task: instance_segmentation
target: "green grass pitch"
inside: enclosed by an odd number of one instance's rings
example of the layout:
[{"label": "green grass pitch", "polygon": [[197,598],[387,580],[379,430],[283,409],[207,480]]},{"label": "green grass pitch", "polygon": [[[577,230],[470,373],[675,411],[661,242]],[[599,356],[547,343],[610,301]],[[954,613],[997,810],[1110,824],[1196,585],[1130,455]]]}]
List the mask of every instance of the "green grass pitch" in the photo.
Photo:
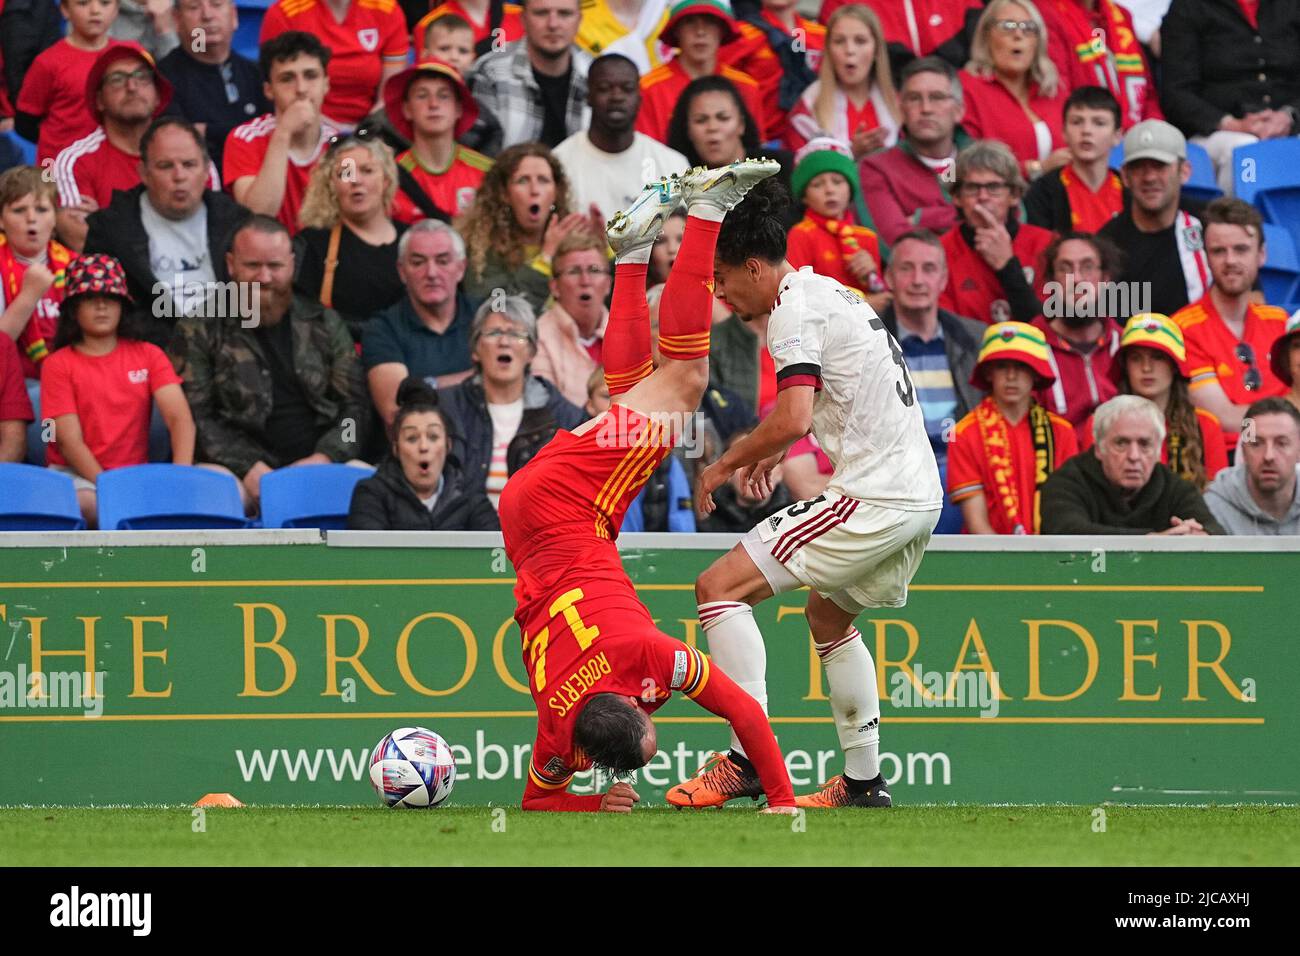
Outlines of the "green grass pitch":
[{"label": "green grass pitch", "polygon": [[630,815],[524,813],[516,808],[445,807],[429,811],[393,811],[378,807],[207,809],[200,819],[190,807],[128,808],[0,808],[0,864],[14,866],[207,865],[603,865],[856,865],[871,866],[1016,865],[1300,865],[1300,806],[1197,807],[1109,806],[1100,809],[1081,806],[899,806],[890,810],[812,811],[802,819],[760,815],[742,808],[689,812],[660,808],[637,809]]}]

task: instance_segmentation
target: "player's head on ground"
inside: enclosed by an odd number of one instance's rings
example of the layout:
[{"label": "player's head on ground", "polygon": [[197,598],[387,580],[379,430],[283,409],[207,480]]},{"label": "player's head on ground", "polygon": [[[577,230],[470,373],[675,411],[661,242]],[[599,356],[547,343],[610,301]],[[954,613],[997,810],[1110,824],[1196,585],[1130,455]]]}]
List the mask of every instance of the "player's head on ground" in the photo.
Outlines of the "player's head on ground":
[{"label": "player's head on ground", "polygon": [[741,203],[729,212],[721,227],[715,250],[715,291],[742,320],[768,313],[772,309],[786,265],[787,232],[784,218],[791,201],[787,188],[776,178],[768,178],[756,184]]},{"label": "player's head on ground", "polygon": [[657,748],[657,737],[654,725],[635,697],[606,692],[593,695],[580,712],[574,726],[573,739],[575,744],[599,768],[617,773],[627,773],[642,767],[655,755]]}]

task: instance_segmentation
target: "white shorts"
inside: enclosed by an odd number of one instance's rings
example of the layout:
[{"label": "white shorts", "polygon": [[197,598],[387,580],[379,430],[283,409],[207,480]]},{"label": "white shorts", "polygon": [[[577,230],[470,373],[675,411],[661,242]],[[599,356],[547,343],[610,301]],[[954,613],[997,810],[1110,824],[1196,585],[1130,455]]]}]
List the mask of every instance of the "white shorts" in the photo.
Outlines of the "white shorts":
[{"label": "white shorts", "polygon": [[900,607],[906,604],[908,584],[918,569],[941,510],[911,511],[890,508],[829,491],[818,497],[793,504],[756,525],[741,541],[776,595],[806,585],[851,614],[876,607]]}]

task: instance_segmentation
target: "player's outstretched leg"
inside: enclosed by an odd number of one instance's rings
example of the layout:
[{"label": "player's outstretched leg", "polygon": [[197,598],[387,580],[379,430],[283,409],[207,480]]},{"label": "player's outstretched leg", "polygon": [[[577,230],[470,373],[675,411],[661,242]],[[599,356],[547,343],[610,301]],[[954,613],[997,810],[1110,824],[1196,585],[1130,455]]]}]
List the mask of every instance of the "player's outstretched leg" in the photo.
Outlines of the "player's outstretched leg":
[{"label": "player's outstretched leg", "polygon": [[[664,361],[654,374],[640,381],[620,399],[620,403],[644,414],[667,413],[685,416],[695,413],[707,385],[709,342],[712,321],[714,252],[722,221],[756,183],[780,170],[779,164],[769,160],[742,160],[714,170],[696,167],[680,177],[681,199],[688,211],[682,243],[664,289],[660,307],[659,348]],[[629,251],[638,243],[645,243],[646,255],[653,240],[646,225],[672,212],[660,200],[643,197],[621,217],[611,221],[609,231],[616,253],[625,240]],[[632,282],[630,270],[625,281]]]},{"label": "player's outstretched leg", "polygon": [[645,294],[648,263],[653,246],[668,218],[682,203],[682,184],[679,176],[674,175],[648,183],[628,210],[618,212],[607,225],[607,238],[615,253],[615,272],[609,320],[604,340],[603,353],[606,381],[612,398],[624,394],[653,372],[649,311]]}]

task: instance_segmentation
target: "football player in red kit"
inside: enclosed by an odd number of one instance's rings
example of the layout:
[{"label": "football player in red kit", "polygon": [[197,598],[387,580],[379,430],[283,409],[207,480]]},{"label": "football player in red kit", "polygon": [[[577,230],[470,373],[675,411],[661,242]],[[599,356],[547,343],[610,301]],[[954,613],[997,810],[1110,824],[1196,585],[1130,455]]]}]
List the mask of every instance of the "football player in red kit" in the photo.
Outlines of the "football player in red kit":
[{"label": "football player in red kit", "polygon": [[[641,767],[657,753],[655,729],[649,716],[676,690],[732,723],[759,775],[771,811],[794,812],[793,790],[774,736],[760,705],[695,649],[658,631],[625,573],[614,541],[629,503],[675,443],[685,420],[696,412],[707,384],[714,248],[722,220],[755,183],[779,170],[776,162],[744,160],[719,169],[702,169],[649,184],[631,207],[611,220],[607,234],[616,254],[615,285],[603,350],[607,383],[614,402],[610,409],[572,432],[563,430],[505,485],[499,509],[506,550],[518,574],[515,592],[525,666],[538,714],[538,729],[523,800],[524,810],[628,812],[639,797],[627,781],[616,782],[605,794],[582,796],[566,792],[574,773],[596,766],[620,776]],[[688,210],[686,232],[661,302],[659,346],[663,361],[653,368],[645,277],[651,248],[664,222],[682,204]]]}]

